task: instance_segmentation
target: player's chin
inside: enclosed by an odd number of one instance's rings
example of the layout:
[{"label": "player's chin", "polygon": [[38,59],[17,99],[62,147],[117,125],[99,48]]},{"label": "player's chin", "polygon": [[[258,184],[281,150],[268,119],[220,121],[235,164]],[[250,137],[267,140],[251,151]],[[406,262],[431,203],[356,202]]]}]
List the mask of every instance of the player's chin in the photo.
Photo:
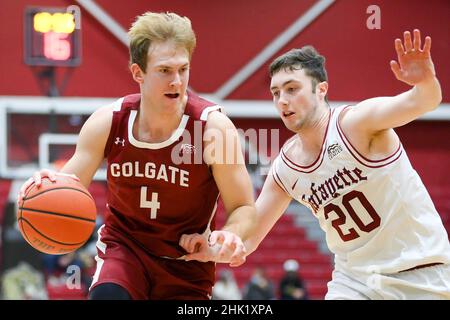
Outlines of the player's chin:
[{"label": "player's chin", "polygon": [[295,132],[297,131],[297,127],[295,123],[293,121],[289,121],[283,118],[282,119],[282,120],[286,128],[291,131]]}]

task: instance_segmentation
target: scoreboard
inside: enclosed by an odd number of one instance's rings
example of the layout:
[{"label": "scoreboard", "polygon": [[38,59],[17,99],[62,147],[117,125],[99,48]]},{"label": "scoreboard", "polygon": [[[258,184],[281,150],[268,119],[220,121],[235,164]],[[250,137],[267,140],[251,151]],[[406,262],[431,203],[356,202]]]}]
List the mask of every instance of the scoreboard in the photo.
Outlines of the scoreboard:
[{"label": "scoreboard", "polygon": [[72,67],[77,66],[81,63],[81,44],[80,11],[77,6],[72,6],[67,8],[61,8],[29,7],[25,9],[24,22],[24,60],[27,65],[36,66],[68,66]]}]

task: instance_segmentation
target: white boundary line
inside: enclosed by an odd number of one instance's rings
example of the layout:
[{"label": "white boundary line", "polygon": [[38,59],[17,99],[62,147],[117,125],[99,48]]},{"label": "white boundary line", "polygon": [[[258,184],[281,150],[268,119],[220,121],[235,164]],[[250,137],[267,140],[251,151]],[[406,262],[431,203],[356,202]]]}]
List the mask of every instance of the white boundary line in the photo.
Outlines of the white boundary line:
[{"label": "white boundary line", "polygon": [[[110,104],[119,98],[95,98],[73,97],[66,98],[62,97],[53,98],[38,96],[0,96],[0,125],[6,125],[6,113],[31,114],[48,114],[51,112],[55,114],[78,115],[89,115],[100,107]],[[244,118],[265,119],[269,118],[278,119],[279,116],[271,100],[221,100],[213,95],[205,94],[199,94],[204,98],[214,102],[224,108],[226,114],[231,118]],[[450,103],[441,103],[439,108],[420,117],[418,120],[450,120]],[[354,104],[358,102],[350,101],[329,101],[332,108],[342,105]],[[5,140],[1,137],[0,142]],[[2,149],[3,143],[0,147]]]}]

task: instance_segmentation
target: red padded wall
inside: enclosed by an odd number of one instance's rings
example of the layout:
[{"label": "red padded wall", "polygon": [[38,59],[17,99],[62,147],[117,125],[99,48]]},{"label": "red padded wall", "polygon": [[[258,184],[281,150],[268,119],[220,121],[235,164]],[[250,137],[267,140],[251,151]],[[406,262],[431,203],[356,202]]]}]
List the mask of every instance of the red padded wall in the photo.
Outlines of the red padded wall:
[{"label": "red padded wall", "polygon": [[[366,0],[346,0],[336,2],[276,55],[293,47],[314,44],[327,58],[327,66],[330,78],[330,99],[355,101],[373,96],[394,94],[406,88],[392,76],[388,63],[394,56],[393,41],[403,30],[418,27],[433,37],[433,56],[444,90],[444,102],[449,100],[450,74],[448,60],[448,31],[447,20],[450,6],[447,0],[434,0],[424,3],[420,0],[381,1],[381,30],[370,30],[366,29],[367,8],[374,1]],[[147,10],[158,11],[174,11],[190,17],[198,37],[198,46],[192,62],[191,85],[197,92],[215,92],[219,87],[316,2],[312,0],[284,0],[280,1],[264,0],[234,0],[222,1],[198,0],[194,1],[176,0],[169,1],[155,0],[150,2],[137,0],[119,1],[96,0],[96,2],[125,28],[129,27],[135,16]],[[83,64],[73,71],[64,96],[119,96],[139,90],[131,79],[127,69],[128,53],[126,47],[117,40],[88,13],[82,9]],[[3,0],[0,6],[0,43],[1,49],[0,69],[3,75],[0,79],[0,95],[41,95],[40,91],[29,67],[23,64],[23,12],[27,5],[67,6],[75,2],[66,0]],[[235,99],[269,99],[267,68],[267,63],[229,96]]]}]

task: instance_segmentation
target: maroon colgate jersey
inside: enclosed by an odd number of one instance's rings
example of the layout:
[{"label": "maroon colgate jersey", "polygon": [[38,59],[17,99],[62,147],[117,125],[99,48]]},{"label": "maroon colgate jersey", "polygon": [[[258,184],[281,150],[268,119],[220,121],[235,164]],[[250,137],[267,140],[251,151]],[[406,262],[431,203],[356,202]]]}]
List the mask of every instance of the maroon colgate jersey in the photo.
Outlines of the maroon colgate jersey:
[{"label": "maroon colgate jersey", "polygon": [[220,107],[188,91],[188,101],[179,126],[168,140],[160,143],[150,143],[139,141],[133,136],[133,125],[140,106],[140,94],[130,95],[117,100],[114,110],[111,130],[105,149],[105,156],[107,160],[108,208],[105,218],[104,233],[110,229],[120,232],[153,255],[177,258],[187,253],[178,244],[181,234],[202,233],[214,227],[214,215],[219,192],[208,165],[203,162],[203,146],[202,139],[208,113],[216,110],[220,111]]}]

